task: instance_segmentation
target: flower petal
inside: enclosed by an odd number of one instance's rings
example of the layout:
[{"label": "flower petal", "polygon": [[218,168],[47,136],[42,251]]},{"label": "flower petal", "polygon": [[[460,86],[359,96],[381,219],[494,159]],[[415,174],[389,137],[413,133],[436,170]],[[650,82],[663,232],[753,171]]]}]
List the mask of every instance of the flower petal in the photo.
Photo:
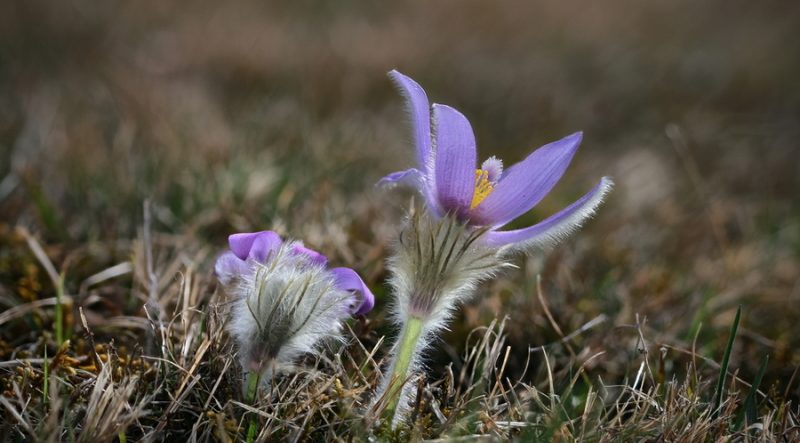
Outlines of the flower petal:
[{"label": "flower petal", "polygon": [[229,248],[237,257],[243,260],[247,258],[253,242],[257,236],[261,234],[261,232],[254,233],[239,233],[233,234],[228,237]]},{"label": "flower petal", "polygon": [[472,201],[475,185],[475,171],[477,160],[476,144],[472,128],[465,116],[453,108],[445,105],[433,104],[433,111],[435,130],[435,148],[434,177],[439,204],[445,212],[450,211],[460,214],[467,212]]},{"label": "flower petal", "polygon": [[295,244],[292,248],[292,252],[299,255],[303,255],[307,257],[311,263],[318,265],[325,266],[328,260],[326,256],[318,252],[299,244]]},{"label": "flower petal", "polygon": [[578,132],[555,142],[546,145],[536,150],[525,159],[508,169],[495,186],[493,192],[480,203],[471,213],[473,223],[482,225],[499,227],[530,210],[546,196],[559,180],[568,166],[582,139],[582,133]]},{"label": "flower petal", "polygon": [[222,254],[218,257],[215,263],[215,273],[217,277],[224,286],[231,282],[234,278],[248,274],[251,270],[250,265],[245,261],[238,258],[234,253],[229,251]]},{"label": "flower petal", "polygon": [[263,231],[258,233],[253,240],[247,257],[255,260],[261,263],[266,263],[269,256],[279,249],[282,243],[280,236],[276,233],[272,231]]},{"label": "flower petal", "polygon": [[613,186],[612,180],[608,177],[603,177],[599,183],[588,193],[567,207],[537,224],[523,229],[508,231],[489,231],[483,238],[486,245],[492,247],[510,246],[513,250],[519,250],[535,248],[541,248],[553,245],[564,239],[577,229],[589,218],[593,215]]},{"label": "flower petal", "polygon": [[438,216],[444,215],[435,196],[435,192],[427,179],[420,170],[413,168],[406,170],[392,173],[382,178],[375,186],[390,189],[399,186],[410,186],[416,189],[425,200],[429,211]]},{"label": "flower petal", "polygon": [[370,311],[374,306],[375,301],[372,293],[357,273],[349,268],[341,267],[331,269],[335,279],[337,287],[342,290],[355,292],[358,296],[358,304],[352,307],[350,311],[352,315],[363,315]]},{"label": "flower petal", "polygon": [[264,241],[273,242],[279,247],[282,242],[279,235],[272,231],[259,231],[261,232],[247,233],[238,233],[230,235],[228,239],[230,249],[236,256],[242,260],[247,259],[251,252],[253,245],[257,238],[261,237],[265,237],[266,240],[262,240],[262,246]]},{"label": "flower petal", "polygon": [[405,170],[392,173],[382,178],[376,185],[380,187],[391,188],[397,186],[409,186],[417,188],[421,191],[423,190],[424,180],[421,171],[415,168]]},{"label": "flower petal", "polygon": [[391,79],[396,85],[406,101],[407,110],[410,116],[414,141],[416,147],[417,161],[419,166],[423,171],[427,171],[431,155],[430,105],[426,94],[420,85],[410,78],[393,69],[388,74]]}]

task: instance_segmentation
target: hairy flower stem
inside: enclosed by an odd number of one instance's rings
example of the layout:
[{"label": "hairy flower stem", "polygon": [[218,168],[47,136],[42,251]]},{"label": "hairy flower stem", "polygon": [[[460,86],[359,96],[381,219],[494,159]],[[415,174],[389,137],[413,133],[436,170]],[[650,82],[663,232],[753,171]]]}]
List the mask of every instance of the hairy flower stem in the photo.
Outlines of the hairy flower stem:
[{"label": "hairy flower stem", "polygon": [[408,371],[414,355],[417,350],[417,346],[422,333],[423,325],[422,319],[410,315],[407,321],[401,336],[397,352],[395,355],[390,380],[385,399],[387,406],[384,412],[384,417],[392,421],[396,412],[402,389],[408,377]]},{"label": "hairy flower stem", "polygon": [[[258,372],[253,371],[248,374],[246,381],[247,386],[246,387],[245,398],[246,404],[255,405],[255,401],[258,389],[259,381],[259,376]],[[255,416],[251,415],[249,422],[246,441],[248,443],[253,443],[257,433],[257,419]]]}]

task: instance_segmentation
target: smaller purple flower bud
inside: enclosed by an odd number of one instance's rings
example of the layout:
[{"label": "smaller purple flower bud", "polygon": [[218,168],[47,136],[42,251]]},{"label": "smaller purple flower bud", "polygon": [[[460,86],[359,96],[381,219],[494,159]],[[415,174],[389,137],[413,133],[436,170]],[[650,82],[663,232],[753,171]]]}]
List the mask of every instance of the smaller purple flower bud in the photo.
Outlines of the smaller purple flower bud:
[{"label": "smaller purple flower bud", "polygon": [[272,371],[290,367],[292,362],[302,354],[314,352],[324,340],[342,340],[340,332],[344,321],[351,315],[363,315],[374,306],[374,297],[356,272],[348,268],[327,268],[327,257],[294,241],[283,242],[275,232],[263,231],[255,233],[235,234],[229,237],[231,251],[224,253],[216,260],[215,271],[224,289],[232,298],[231,320],[228,326],[238,345],[241,364],[246,371],[257,372],[263,376],[270,375]]}]

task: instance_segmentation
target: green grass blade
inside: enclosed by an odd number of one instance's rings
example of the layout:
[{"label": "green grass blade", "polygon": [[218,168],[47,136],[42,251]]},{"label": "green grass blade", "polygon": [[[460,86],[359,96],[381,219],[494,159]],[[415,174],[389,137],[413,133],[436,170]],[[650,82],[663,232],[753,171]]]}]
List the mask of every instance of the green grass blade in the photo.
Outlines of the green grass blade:
[{"label": "green grass blade", "polygon": [[712,413],[713,416],[717,416],[721,404],[729,363],[730,357],[734,343],[740,320],[741,312],[741,304],[737,309],[736,314],[731,329],[730,334],[723,358],[714,397],[714,407]]},{"label": "green grass blade", "polygon": [[742,409],[738,415],[734,428],[735,429],[741,429],[746,416],[747,424],[752,424],[756,422],[757,418],[757,401],[756,396],[769,362],[769,356],[768,354],[764,356],[758,372],[747,395]]}]

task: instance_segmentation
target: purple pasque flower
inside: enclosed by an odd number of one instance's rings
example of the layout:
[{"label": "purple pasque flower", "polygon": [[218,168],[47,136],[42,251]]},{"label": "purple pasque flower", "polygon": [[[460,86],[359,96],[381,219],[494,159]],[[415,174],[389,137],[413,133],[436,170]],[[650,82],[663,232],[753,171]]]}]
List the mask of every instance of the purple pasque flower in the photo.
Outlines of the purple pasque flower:
[{"label": "purple pasque flower", "polygon": [[516,249],[547,246],[562,239],[581,226],[583,222],[594,214],[613,184],[610,178],[604,176],[592,190],[564,209],[534,225],[523,229],[500,231],[503,226],[530,210],[548,194],[566,170],[582,139],[582,133],[578,132],[539,148],[522,161],[504,170],[502,161],[492,155],[478,167],[476,143],[472,128],[466,117],[454,108],[438,104],[430,105],[425,90],[410,78],[393,69],[389,74],[406,100],[410,117],[418,167],[390,174],[379,182],[385,185],[406,184],[416,187],[425,199],[429,211],[439,217],[451,215],[470,225],[489,228],[481,242],[490,247],[509,247]]},{"label": "purple pasque flower", "polygon": [[[255,271],[255,265],[267,266],[272,261],[285,244],[279,235],[272,231],[262,231],[251,233],[237,233],[229,236],[229,243],[230,251],[224,253],[216,260],[215,271],[217,276],[223,284],[228,284],[236,279],[251,276]],[[350,293],[355,297],[349,310],[351,315],[363,315],[369,312],[374,306],[374,296],[360,277],[354,270],[345,267],[327,268],[328,258],[324,255],[306,247],[302,243],[292,242],[288,247],[288,253],[302,259],[298,262],[302,265],[323,267],[333,278],[335,288]]]}]

